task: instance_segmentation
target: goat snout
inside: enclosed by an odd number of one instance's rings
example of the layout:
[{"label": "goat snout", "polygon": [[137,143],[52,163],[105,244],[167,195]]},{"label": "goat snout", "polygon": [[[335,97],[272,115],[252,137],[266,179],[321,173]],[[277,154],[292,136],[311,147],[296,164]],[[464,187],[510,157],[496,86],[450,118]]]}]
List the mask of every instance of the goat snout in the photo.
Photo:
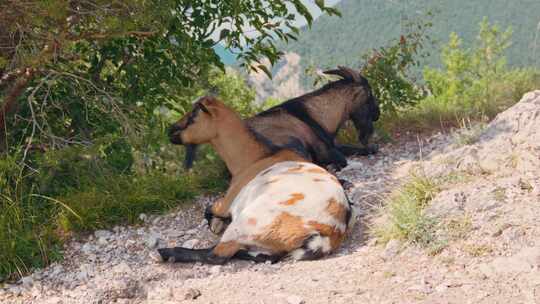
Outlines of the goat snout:
[{"label": "goat snout", "polygon": [[182,144],[181,133],[183,129],[179,124],[174,124],[169,128],[168,133],[169,139],[171,143],[180,145]]}]

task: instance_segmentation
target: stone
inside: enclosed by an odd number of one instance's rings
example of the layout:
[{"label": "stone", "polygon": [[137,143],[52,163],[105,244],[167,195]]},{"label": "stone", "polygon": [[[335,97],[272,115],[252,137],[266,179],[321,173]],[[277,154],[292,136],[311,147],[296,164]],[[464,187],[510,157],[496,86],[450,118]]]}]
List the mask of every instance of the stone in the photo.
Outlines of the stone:
[{"label": "stone", "polygon": [[197,239],[192,239],[185,241],[182,245],[182,247],[192,249],[200,243],[201,242]]},{"label": "stone", "polygon": [[184,296],[184,299],[187,300],[194,300],[201,296],[202,294],[200,290],[193,288],[189,288],[186,292]]},{"label": "stone", "polygon": [[157,234],[151,233],[147,235],[145,241],[146,246],[150,248],[154,248],[158,245],[159,241],[159,237]]},{"label": "stone", "polygon": [[26,276],[21,279],[22,286],[25,288],[27,288],[31,287],[34,283],[34,278],[33,280],[32,276]]},{"label": "stone", "polygon": [[295,295],[288,295],[290,296],[286,296],[286,300],[288,304],[304,304],[306,303],[304,299],[299,296]]},{"label": "stone", "polygon": [[219,265],[214,266],[210,267],[209,272],[212,275],[217,275],[221,273],[221,266]]},{"label": "stone", "polygon": [[381,258],[385,260],[389,260],[393,258],[398,254],[401,247],[401,243],[399,240],[393,239],[387,243],[385,248],[384,250],[381,254]]},{"label": "stone", "polygon": [[151,301],[162,300],[167,300],[171,299],[172,295],[172,289],[169,287],[163,286],[159,286],[148,290],[147,295],[147,299]]},{"label": "stone", "polygon": [[121,262],[121,263],[115,266],[111,269],[113,273],[129,273],[133,270],[132,269],[127,263],[123,262]]},{"label": "stone", "polygon": [[136,297],[138,288],[139,290],[139,285],[137,281],[131,278],[123,277],[123,278],[111,280],[103,284],[107,286],[107,288],[105,291],[106,294],[113,298],[126,298],[130,299]]},{"label": "stone", "polygon": [[103,246],[107,246],[109,243],[108,239],[104,237],[99,237],[97,243],[98,245]]},{"label": "stone", "polygon": [[82,282],[84,282],[88,280],[89,276],[88,277],[88,272],[84,271],[80,271],[77,275],[77,280],[78,280]]},{"label": "stone", "polygon": [[187,230],[185,233],[185,234],[190,235],[197,234],[199,231],[196,229],[189,229],[191,230]]},{"label": "stone", "polygon": [[90,254],[95,249],[94,246],[89,243],[87,243],[82,246],[81,251],[85,254]]},{"label": "stone", "polygon": [[111,232],[110,232],[106,230],[98,230],[94,232],[94,237],[95,235],[96,239],[104,238],[107,239],[111,237]]}]

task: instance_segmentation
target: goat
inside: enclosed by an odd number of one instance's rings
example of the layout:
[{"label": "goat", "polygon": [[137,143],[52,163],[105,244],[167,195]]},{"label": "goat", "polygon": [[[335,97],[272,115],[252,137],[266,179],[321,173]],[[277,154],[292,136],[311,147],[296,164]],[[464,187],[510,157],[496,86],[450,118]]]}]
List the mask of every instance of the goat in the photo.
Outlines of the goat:
[{"label": "goat", "polygon": [[[323,87],[315,91],[287,101],[260,113],[253,117],[246,119],[247,126],[273,146],[292,149],[321,166],[332,164],[340,169],[348,165],[345,156],[354,155],[369,155],[377,152],[376,146],[367,144],[374,130],[373,122],[378,120],[380,113],[378,103],[371,90],[368,81],[357,72],[349,68],[339,66],[336,70],[324,71],[325,74],[337,75],[343,78],[327,84]],[[361,147],[349,145],[335,145],[335,138],[339,129],[348,119],[352,120],[358,133],[358,137]],[[186,154],[185,167],[190,169],[194,156],[194,146],[188,146]]]},{"label": "goat", "polygon": [[232,221],[226,229],[217,245],[208,249],[162,248],[153,256],[160,261],[187,262],[200,262],[210,264],[222,264],[233,258],[252,260],[258,262],[270,261],[275,262],[285,257],[301,260],[315,259],[327,255],[341,244],[353,220],[352,209],[341,185],[335,177],[324,169],[310,162],[291,150],[283,149],[270,154],[266,145],[260,142],[236,113],[214,97],[204,97],[194,104],[193,110],[171,126],[169,133],[171,142],[175,144],[197,144],[210,143],[225,162],[234,177],[224,199],[214,204],[211,209],[212,216],[231,217]]}]

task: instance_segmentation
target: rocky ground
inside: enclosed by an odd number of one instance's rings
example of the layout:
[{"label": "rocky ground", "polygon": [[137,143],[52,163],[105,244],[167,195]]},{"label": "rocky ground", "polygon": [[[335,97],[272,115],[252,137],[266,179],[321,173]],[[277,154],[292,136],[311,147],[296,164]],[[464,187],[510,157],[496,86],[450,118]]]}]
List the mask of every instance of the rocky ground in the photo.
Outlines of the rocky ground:
[{"label": "rocky ground", "polygon": [[[396,142],[382,146],[380,153],[369,158],[350,158],[350,165],[338,174],[355,185],[348,193],[361,213],[360,222],[349,239],[338,252],[323,260],[308,262],[281,262],[273,265],[236,261],[223,266],[155,264],[147,256],[159,246],[207,247],[217,239],[208,230],[202,215],[203,206],[216,198],[202,197],[193,205],[164,216],[141,216],[146,223],[139,227],[117,227],[110,231],[98,231],[86,239],[72,242],[66,246],[64,261],[50,266],[0,290],[0,303],[290,303],[540,303],[540,132],[540,90],[526,95],[520,103],[500,115],[477,135],[437,134],[424,139],[406,133]],[[444,236],[444,245],[436,253],[395,239],[384,245],[365,233],[386,195],[407,178],[410,170],[421,171],[429,177],[448,180],[425,211],[439,221],[438,235]]]}]

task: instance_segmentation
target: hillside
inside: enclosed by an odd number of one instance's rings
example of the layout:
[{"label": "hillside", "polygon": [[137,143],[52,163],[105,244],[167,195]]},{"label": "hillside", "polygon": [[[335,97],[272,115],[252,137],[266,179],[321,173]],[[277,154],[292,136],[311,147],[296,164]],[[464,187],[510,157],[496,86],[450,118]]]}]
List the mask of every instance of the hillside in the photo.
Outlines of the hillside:
[{"label": "hillside", "polygon": [[[0,288],[0,303],[281,303],[286,304],[349,303],[540,303],[540,226],[538,219],[540,212],[540,164],[537,156],[540,146],[537,130],[540,126],[540,90],[525,95],[519,103],[497,116],[471,144],[462,146],[452,134],[439,134],[429,137],[404,136],[394,143],[387,143],[375,156],[350,159],[350,165],[339,173],[340,177],[350,180],[354,185],[349,194],[360,215],[359,221],[347,242],[336,253],[325,259],[301,262],[284,261],[272,265],[235,261],[223,266],[192,264],[155,264],[148,256],[156,247],[165,245],[202,248],[215,242],[215,237],[208,231],[201,207],[216,198],[203,197],[194,205],[163,216],[140,216],[146,222],[141,226],[116,227],[111,230],[99,230],[87,238],[71,241],[65,248],[65,259],[22,279],[20,283]],[[427,244],[393,239],[384,245],[384,239],[365,233],[380,216],[376,208],[388,194],[413,178],[408,172],[420,169],[431,180],[441,181],[422,214],[429,217],[429,226],[417,224],[415,233],[430,237]]]},{"label": "hillside", "polygon": [[[302,58],[301,64],[303,68],[313,63],[320,68],[334,67],[339,64],[359,66],[361,55],[371,49],[382,46],[392,39],[399,37],[402,24],[419,17],[430,11],[435,13],[431,35],[437,42],[437,47],[447,42],[450,32],[457,32],[464,40],[466,44],[471,44],[478,32],[478,25],[485,15],[491,23],[498,23],[503,30],[509,26],[513,28],[512,45],[507,53],[510,65],[526,66],[540,63],[540,50],[537,50],[537,60],[534,59],[534,43],[540,21],[538,14],[540,10],[540,0],[515,0],[510,6],[508,0],[478,0],[474,1],[462,0],[445,1],[439,0],[344,0],[336,6],[342,12],[343,18],[323,16],[317,19],[311,29],[304,28],[299,40],[286,45],[281,46],[283,50],[298,53]],[[432,56],[426,63],[437,64],[439,51],[436,49],[431,51]]]}]

